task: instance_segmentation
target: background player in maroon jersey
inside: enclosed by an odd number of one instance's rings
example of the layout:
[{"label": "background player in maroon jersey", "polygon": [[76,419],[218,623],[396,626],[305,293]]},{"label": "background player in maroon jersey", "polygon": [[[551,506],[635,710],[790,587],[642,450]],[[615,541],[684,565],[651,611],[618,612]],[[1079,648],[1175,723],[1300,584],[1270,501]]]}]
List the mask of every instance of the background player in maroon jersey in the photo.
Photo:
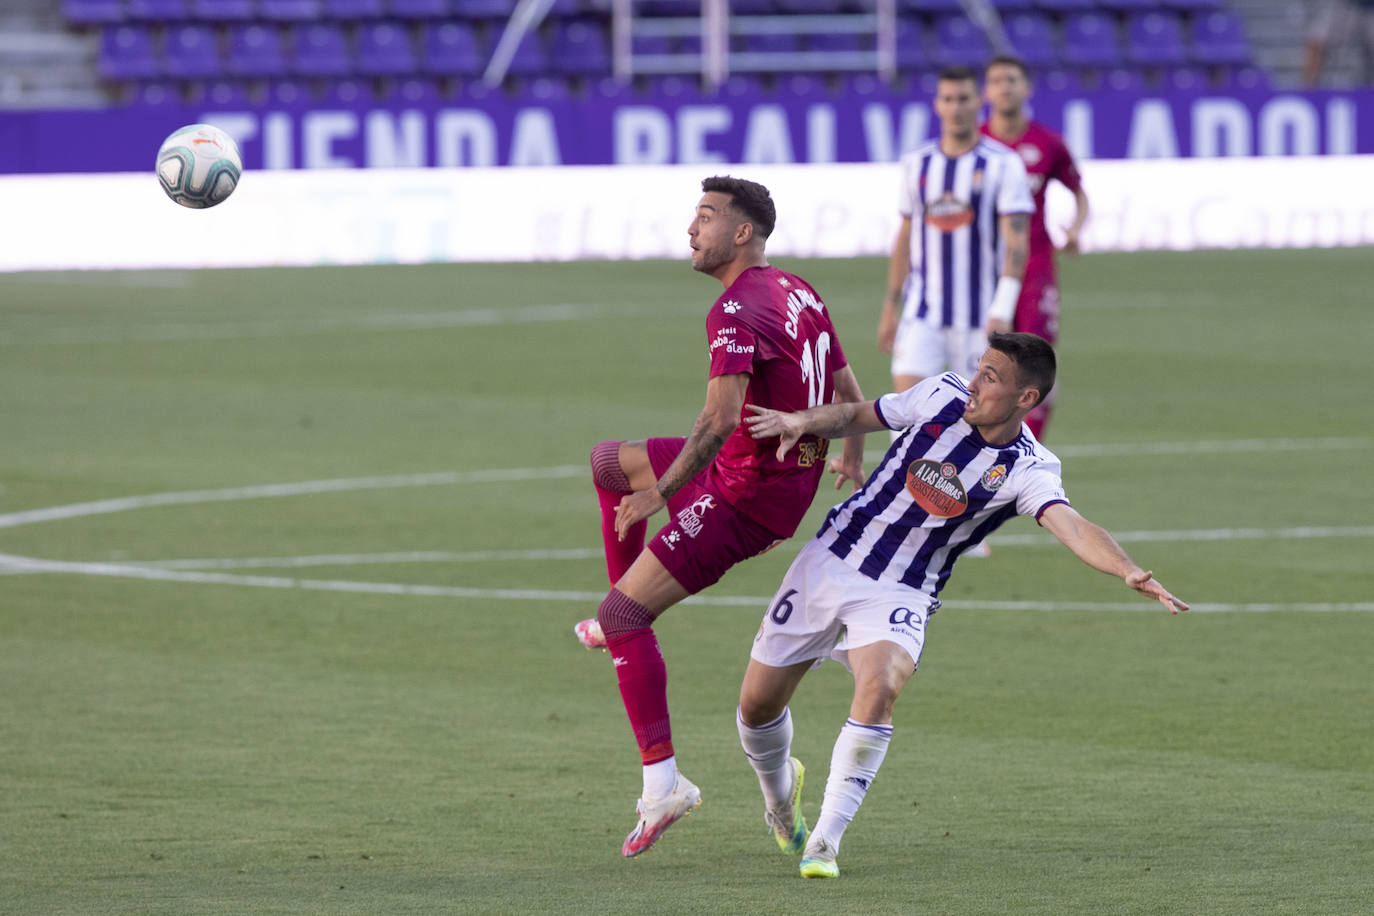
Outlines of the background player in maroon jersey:
[{"label": "background player in maroon jersey", "polygon": [[[776,443],[756,442],[740,424],[747,404],[790,410],[864,398],[821,300],[809,283],[767,264],[764,244],[775,223],[775,208],[766,187],[731,177],[713,177],[702,181],[703,193],[689,228],[693,269],[718,279],[726,290],[707,312],[706,327],[710,366],[705,405],[687,438],[601,443],[591,453],[593,477],[601,504],[608,573],[613,586],[594,620],[582,621],[573,629],[585,646],[610,648],[624,704],[641,751],[644,780],[636,826],[622,845],[622,854],[633,857],[648,849],[670,825],[700,803],[700,791],[677,770],[666,699],[666,668],[651,624],[666,609],[717,581],[730,567],[791,536],[810,505],[826,463],[826,440],[809,435],[779,457]],[[831,462],[831,470],[858,485],[862,480],[863,436],[846,440],[841,458]],[[646,519],[666,506],[672,517],[645,547]],[[791,822],[776,827],[791,838]]]},{"label": "background player in maroon jersey", "polygon": [[[1017,151],[1025,164],[1035,205],[1035,217],[1030,221],[1029,256],[1012,326],[992,330],[1034,333],[1054,344],[1058,335],[1060,306],[1054,248],[1045,225],[1044,210],[1046,187],[1051,179],[1059,181],[1076,196],[1076,216],[1065,230],[1064,252],[1078,253],[1079,235],[1089,216],[1089,203],[1073,158],[1059,135],[1028,116],[1027,103],[1033,91],[1028,68],[1015,56],[994,56],[986,68],[984,93],[991,115],[980,131]],[[1028,417],[1026,421],[1037,438],[1042,436],[1054,401],[1052,392]]]}]

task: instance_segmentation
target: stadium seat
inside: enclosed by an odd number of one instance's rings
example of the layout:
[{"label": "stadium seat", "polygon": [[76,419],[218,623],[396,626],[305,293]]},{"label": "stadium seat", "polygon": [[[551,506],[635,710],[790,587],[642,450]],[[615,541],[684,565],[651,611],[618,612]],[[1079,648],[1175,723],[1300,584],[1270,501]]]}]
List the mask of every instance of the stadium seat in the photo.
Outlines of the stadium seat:
[{"label": "stadium seat", "polygon": [[1009,40],[1017,55],[1030,67],[1041,67],[1055,64],[1059,58],[1054,42],[1052,23],[1046,16],[1031,12],[1019,12],[1004,17],[1003,22]]},{"label": "stadium seat", "polygon": [[1207,72],[1204,68],[1185,66],[1170,67],[1165,75],[1165,82],[1168,88],[1185,91],[1195,91],[1209,88],[1210,82]]},{"label": "stadium seat", "polygon": [[1222,9],[1227,5],[1225,0],[1160,0],[1163,7],[1190,13]]},{"label": "stadium seat", "polygon": [[753,102],[760,101],[768,95],[762,81],[758,76],[749,74],[732,74],[718,87],[717,94],[722,97],[743,102]]},{"label": "stadium seat", "polygon": [[1066,17],[1063,23],[1063,35],[1062,58],[1065,63],[1078,66],[1111,66],[1121,63],[1122,57],[1115,19],[1107,13],[1089,12]]},{"label": "stadium seat", "polygon": [[766,16],[782,11],[779,5],[772,0],[733,0],[730,4],[730,14],[736,16]]},{"label": "stadium seat", "polygon": [[323,0],[322,15],[329,18],[341,20],[358,20],[383,18],[386,9],[384,0]]},{"label": "stadium seat", "polygon": [[1140,13],[1157,9],[1161,5],[1159,0],[1097,0],[1096,5],[1100,8],[1123,14]]},{"label": "stadium seat", "polygon": [[1061,14],[1085,12],[1099,10],[1101,5],[1097,0],[1035,0],[1034,6],[1042,10]]},{"label": "stadium seat", "polygon": [[422,34],[422,68],[424,72],[440,75],[459,76],[479,75],[483,70],[488,59],[479,44],[474,30],[465,23],[445,22],[441,24],[432,23],[426,26]]},{"label": "stadium seat", "polygon": [[1143,91],[1148,87],[1144,75],[1139,69],[1127,67],[1115,67],[1106,71],[1101,78],[1101,87],[1118,92],[1138,92]]},{"label": "stadium seat", "polygon": [[267,94],[270,102],[277,105],[292,106],[301,106],[313,102],[313,95],[308,84],[297,80],[277,80],[270,84]]},{"label": "stadium seat", "polygon": [[994,0],[994,6],[1000,13],[1004,14],[1017,11],[1029,10],[1038,6],[1037,0]]},{"label": "stadium seat", "polygon": [[194,24],[176,27],[169,31],[166,38],[165,59],[165,71],[167,75],[183,79],[201,79],[219,75],[223,69],[218,39],[213,29],[207,25]]},{"label": "stadium seat", "polygon": [[549,67],[549,62],[539,35],[535,32],[527,32],[517,46],[514,54],[510,61],[507,73],[513,76],[530,76],[546,72]]},{"label": "stadium seat", "polygon": [[551,59],[554,69],[570,74],[607,73],[612,69],[607,37],[602,24],[594,20],[572,20],[561,24],[554,33]]},{"label": "stadium seat", "polygon": [[858,53],[872,50],[873,42],[871,36],[866,36],[853,33],[837,32],[828,32],[811,35],[808,39],[807,44],[809,51],[835,53]]},{"label": "stadium seat", "polygon": [[898,0],[897,7],[899,14],[914,14],[924,16],[929,16],[939,14],[959,14],[965,12],[959,0]]},{"label": "stadium seat", "polygon": [[391,101],[402,104],[431,104],[441,102],[444,96],[438,83],[434,80],[421,78],[409,78],[402,81],[394,87],[391,96]]},{"label": "stadium seat", "polygon": [[325,90],[325,98],[327,102],[346,105],[367,104],[375,101],[376,95],[368,83],[360,80],[336,80],[329,83]]},{"label": "stadium seat", "polygon": [[1192,31],[1193,58],[1203,64],[1244,64],[1250,61],[1250,50],[1243,23],[1235,14],[1223,11],[1201,14],[1194,19]]},{"label": "stadium seat", "polygon": [[981,68],[992,54],[991,44],[983,30],[964,15],[939,17],[935,22],[932,58],[936,64],[942,66],[961,65]]},{"label": "stadium seat", "polygon": [[352,72],[352,63],[344,30],[340,25],[330,21],[326,21],[307,25],[297,26],[294,30],[293,72],[304,76],[321,77],[335,77],[344,76]]},{"label": "stadium seat", "polygon": [[236,26],[229,32],[229,46],[226,69],[231,74],[242,77],[262,77],[281,76],[287,73],[288,68],[281,35],[277,28],[255,24]]},{"label": "stadium seat", "polygon": [[129,101],[143,107],[157,107],[167,105],[179,105],[183,103],[182,93],[179,85],[173,82],[157,81],[146,81],[136,85]]},{"label": "stadium seat", "polygon": [[298,22],[311,21],[320,18],[321,10],[321,0],[259,0],[259,14],[265,21]]},{"label": "stadium seat", "polygon": [[535,77],[524,88],[524,96],[535,100],[541,103],[558,102],[566,101],[572,97],[572,92],[567,81],[558,78],[546,77]]},{"label": "stadium seat", "polygon": [[1053,92],[1081,92],[1083,88],[1081,79],[1075,71],[1056,68],[1033,74],[1037,86]]},{"label": "stadium seat", "polygon": [[254,19],[257,14],[257,0],[191,0],[190,11],[192,18],[202,21],[219,22],[244,21]]},{"label": "stadium seat", "polygon": [[[450,14],[450,7],[449,0],[389,0],[388,11],[391,16],[400,19],[423,19],[442,18]],[[464,6],[463,1],[459,0],[457,8],[461,15]]]},{"label": "stadium seat", "polygon": [[1128,18],[1126,29],[1126,58],[1131,62],[1142,65],[1171,65],[1182,63],[1186,58],[1180,21],[1176,15],[1152,12]]},{"label": "stadium seat", "polygon": [[472,19],[499,19],[508,20],[514,11],[517,0],[462,0],[461,9],[463,18]]},{"label": "stadium seat", "polygon": [[179,22],[188,18],[189,12],[185,0],[126,0],[125,17],[130,20],[154,22]]},{"label": "stadium seat", "polygon": [[202,104],[213,105],[221,107],[243,107],[253,104],[253,99],[249,84],[242,81],[224,80],[214,80],[201,85],[200,100]]},{"label": "stadium seat", "polygon": [[161,70],[152,33],[149,29],[135,25],[120,25],[106,28],[102,34],[98,68],[102,76],[109,79],[143,79],[160,76]]},{"label": "stadium seat", "polygon": [[101,25],[122,22],[124,18],[124,9],[123,0],[63,0],[62,13],[65,20],[75,26]]},{"label": "stadium seat", "polygon": [[356,65],[358,73],[376,76],[412,75],[418,69],[408,30],[393,22],[379,22],[365,25],[357,32]]},{"label": "stadium seat", "polygon": [[932,63],[926,49],[924,24],[919,18],[902,16],[898,18],[896,40],[896,63],[899,70],[909,70],[930,69]]}]

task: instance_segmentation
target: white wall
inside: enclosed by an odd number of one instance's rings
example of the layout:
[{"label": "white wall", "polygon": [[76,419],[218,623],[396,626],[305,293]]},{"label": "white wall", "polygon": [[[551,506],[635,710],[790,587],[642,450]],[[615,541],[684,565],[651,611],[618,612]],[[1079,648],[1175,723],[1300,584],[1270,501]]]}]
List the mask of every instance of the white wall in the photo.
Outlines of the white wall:
[{"label": "white wall", "polygon": [[[703,176],[716,172],[752,178],[770,186],[780,214],[769,251],[777,255],[838,257],[888,254],[896,224],[897,167],[883,163],[734,167],[696,166],[378,170],[268,171],[246,173],[233,197],[212,211],[187,211],[165,198],[153,174],[78,176],[0,176],[0,270],[342,264],[409,262],[679,258],[687,255],[686,232]],[[1097,161],[1081,165],[1095,214],[1083,243],[1086,250],[1374,245],[1374,157],[1319,158]],[[1056,184],[1046,205],[1052,233],[1068,222],[1073,199]]]}]

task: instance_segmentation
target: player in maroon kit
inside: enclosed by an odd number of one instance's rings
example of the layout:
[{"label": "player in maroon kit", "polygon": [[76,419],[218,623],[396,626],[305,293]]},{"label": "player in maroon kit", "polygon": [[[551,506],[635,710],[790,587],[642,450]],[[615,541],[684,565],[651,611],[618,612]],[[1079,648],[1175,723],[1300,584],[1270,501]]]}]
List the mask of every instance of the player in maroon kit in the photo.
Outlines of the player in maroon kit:
[{"label": "player in maroon kit", "polygon": [[[1020,59],[1010,56],[995,56],[986,68],[984,95],[990,109],[990,117],[980,131],[1017,151],[1025,164],[1037,214],[1030,224],[1029,256],[1012,326],[989,327],[993,330],[1029,332],[1055,343],[1058,333],[1060,304],[1055,265],[1055,249],[1045,226],[1044,209],[1046,187],[1051,179],[1058,180],[1076,196],[1076,216],[1066,230],[1065,253],[1078,253],[1079,235],[1089,216],[1089,204],[1076,166],[1062,138],[1042,124],[1029,118],[1026,104],[1033,90],[1028,69]],[[1053,392],[1025,419],[1035,436],[1041,439],[1053,402]]]},{"label": "player in maroon kit", "polygon": [[[599,443],[590,458],[600,504],[608,573],[613,586],[594,619],[581,622],[573,629],[585,646],[610,648],[625,707],[641,752],[644,779],[637,824],[621,848],[626,857],[645,852],[669,826],[700,803],[700,791],[677,770],[666,698],[666,668],[651,624],[669,607],[715,583],[734,564],[763,552],[792,535],[810,505],[826,465],[826,439],[805,436],[779,460],[775,443],[754,441],[740,421],[750,404],[787,411],[839,401],[860,401],[864,398],[821,299],[806,281],[767,264],[765,242],[775,223],[775,208],[766,187],[731,177],[712,177],[702,182],[703,193],[689,228],[693,269],[719,279],[725,290],[706,315],[709,374],[705,405],[687,438]],[[863,436],[845,440],[842,457],[831,462],[831,470],[858,486],[862,481]],[[667,506],[669,522],[645,545],[647,518]],[[783,844],[806,828],[789,817],[773,826]],[[798,768],[792,781],[799,792],[802,774]]]}]

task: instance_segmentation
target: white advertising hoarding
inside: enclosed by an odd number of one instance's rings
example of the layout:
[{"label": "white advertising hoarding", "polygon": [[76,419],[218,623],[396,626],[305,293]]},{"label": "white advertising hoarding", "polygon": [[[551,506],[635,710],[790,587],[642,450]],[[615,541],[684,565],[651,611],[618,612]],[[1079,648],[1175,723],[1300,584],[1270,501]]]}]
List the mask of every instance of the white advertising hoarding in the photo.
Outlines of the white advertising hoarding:
[{"label": "white advertising hoarding", "polygon": [[[896,226],[897,168],[889,163],[826,165],[687,166],[279,171],[246,172],[233,198],[210,211],[185,210],[164,197],[153,174],[0,177],[0,270],[208,267],[486,261],[546,261],[682,257],[701,178],[716,173],[752,178],[770,186],[780,215],[768,249],[780,257],[841,257],[888,254]],[[1082,243],[1086,251],[1166,249],[1349,246],[1374,244],[1374,157],[1090,161],[1081,165],[1094,213]],[[1069,221],[1073,199],[1055,184],[1046,203],[1052,236]]]}]

